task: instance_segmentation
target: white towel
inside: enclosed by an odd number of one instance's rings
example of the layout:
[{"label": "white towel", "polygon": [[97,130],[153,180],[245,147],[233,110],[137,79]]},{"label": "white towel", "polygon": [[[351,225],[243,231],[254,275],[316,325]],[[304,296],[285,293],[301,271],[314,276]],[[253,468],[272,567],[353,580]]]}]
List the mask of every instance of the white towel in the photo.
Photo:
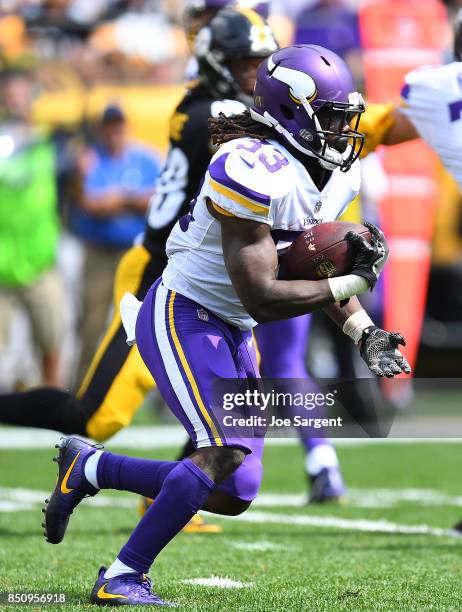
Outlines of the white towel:
[{"label": "white towel", "polygon": [[136,323],[139,311],[142,304],[133,294],[126,292],[123,296],[120,302],[120,312],[123,325],[127,336],[126,341],[130,347],[136,343],[135,333]]}]

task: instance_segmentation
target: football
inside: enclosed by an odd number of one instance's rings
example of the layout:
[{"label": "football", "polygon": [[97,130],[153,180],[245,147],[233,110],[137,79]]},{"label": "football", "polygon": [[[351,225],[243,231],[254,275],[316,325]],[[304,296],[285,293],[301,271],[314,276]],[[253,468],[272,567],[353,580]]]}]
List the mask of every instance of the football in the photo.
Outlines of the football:
[{"label": "football", "polygon": [[367,227],[360,224],[340,221],[319,224],[300,234],[293,242],[286,253],[280,257],[279,278],[289,280],[319,280],[348,274],[351,270],[353,259],[352,249],[345,237],[350,230],[364,236],[370,242],[371,234]]}]

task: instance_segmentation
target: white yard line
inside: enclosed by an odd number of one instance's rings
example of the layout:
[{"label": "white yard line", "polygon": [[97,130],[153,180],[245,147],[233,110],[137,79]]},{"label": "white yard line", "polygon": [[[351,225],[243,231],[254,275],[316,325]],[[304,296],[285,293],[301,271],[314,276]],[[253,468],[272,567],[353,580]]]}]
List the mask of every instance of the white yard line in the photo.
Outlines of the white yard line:
[{"label": "white yard line", "polygon": [[[131,449],[154,449],[175,447],[184,443],[186,435],[182,426],[173,425],[171,426],[133,426],[121,431],[108,441],[106,446],[110,449],[122,448]],[[32,428],[10,427],[0,427],[0,449],[51,449],[62,434],[49,430],[44,430]],[[340,438],[333,441],[336,447],[344,447],[383,444],[415,444],[444,442],[462,444],[462,438],[425,438],[415,439],[404,438],[374,439],[366,438],[354,439]],[[291,438],[266,438],[266,444],[270,446],[290,446],[300,444],[297,437]]]},{"label": "white yard line", "polygon": [[[35,509],[37,506],[44,505],[45,498],[49,497],[51,490],[46,491],[21,488],[8,488],[0,487],[0,512],[9,512],[19,510],[26,510]],[[129,508],[136,511],[136,498],[121,497],[117,497],[106,495],[98,495],[100,496],[84,499],[81,503],[92,506],[101,507],[106,507]]]},{"label": "white yard line", "polygon": [[[275,523],[283,525],[291,525],[340,529],[367,532],[390,533],[397,533],[413,535],[426,535],[452,537],[462,537],[452,530],[437,528],[426,525],[412,525],[400,524],[384,520],[348,519],[332,516],[318,516],[299,514],[281,514],[256,510],[250,510],[236,517],[227,517],[211,515],[215,519],[260,523]],[[0,512],[14,512],[30,510],[35,510],[50,492],[26,489],[0,488]],[[135,503],[134,499],[102,495],[97,497],[84,500],[84,505],[100,507],[117,508],[132,508],[135,512]],[[278,497],[285,502],[292,501],[294,496],[279,496],[272,494],[273,501]],[[263,501],[266,495],[262,495]]]},{"label": "white yard line", "polygon": [[230,578],[226,577],[211,576],[207,578],[196,578],[183,580],[182,582],[186,584],[191,584],[195,585],[208,587],[229,588],[246,588],[253,587],[253,583],[245,583],[238,581],[231,580]]},{"label": "white yard line", "polygon": [[287,546],[283,546],[269,541],[263,540],[259,540],[251,542],[231,540],[227,541],[227,545],[237,549],[252,552],[265,552],[270,551],[293,550],[295,547]]},{"label": "white yard line", "polygon": [[460,538],[461,535],[450,529],[444,529],[431,527],[427,525],[407,525],[395,523],[384,520],[350,519],[346,519],[330,516],[318,516],[279,514],[255,511],[250,510],[238,516],[232,517],[225,517],[229,520],[256,523],[274,523],[282,525],[295,525],[299,526],[333,528],[353,531],[416,535],[428,535]]},{"label": "white yard line", "polygon": [[[416,503],[424,507],[444,506],[449,507],[462,507],[462,496],[456,496],[432,489],[349,489],[347,503],[348,507],[375,508],[389,508],[404,504]],[[43,502],[50,492],[23,488],[0,488],[0,511],[10,511],[11,503],[21,505],[27,509]],[[307,497],[305,493],[295,494],[275,493],[261,493],[253,503],[252,508],[302,507],[306,506]],[[134,508],[136,504],[134,499],[120,496],[116,497],[104,493],[93,498],[86,499],[85,503],[95,506],[104,507]]]},{"label": "white yard line", "polygon": [[[349,489],[347,495],[347,505],[351,507],[374,508],[388,508],[407,503],[417,503],[422,506],[445,506],[462,507],[462,496],[452,495],[434,489]],[[304,507],[307,502],[307,494],[293,494],[261,493],[253,503],[253,507]]]}]

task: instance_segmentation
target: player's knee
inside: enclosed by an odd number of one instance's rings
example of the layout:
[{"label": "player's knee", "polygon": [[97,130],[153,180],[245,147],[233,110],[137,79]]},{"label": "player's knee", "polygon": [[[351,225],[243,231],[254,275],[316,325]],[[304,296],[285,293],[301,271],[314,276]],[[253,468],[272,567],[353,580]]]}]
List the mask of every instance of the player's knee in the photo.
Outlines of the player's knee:
[{"label": "player's knee", "polygon": [[219,489],[217,489],[209,496],[203,508],[205,510],[217,514],[229,516],[236,516],[245,512],[252,502],[250,501],[244,500],[232,495],[230,495]]},{"label": "player's knee", "polygon": [[229,502],[225,508],[221,513],[221,514],[229,516],[238,516],[244,512],[248,509],[252,502],[236,498]]},{"label": "player's knee", "polygon": [[251,503],[250,501],[241,500],[237,498],[235,500],[229,501],[225,504],[219,504],[211,505],[210,510],[208,507],[207,510],[216,514],[227,516],[237,516],[241,514],[247,510]]},{"label": "player's knee", "polygon": [[239,448],[229,447],[224,447],[220,455],[221,464],[228,474],[233,472],[241,465],[245,458],[246,454],[243,450]]},{"label": "player's knee", "polygon": [[244,499],[236,499],[233,503],[229,505],[227,516],[238,516],[244,512],[245,512],[252,502],[247,501]]},{"label": "player's knee", "polygon": [[220,484],[223,480],[229,476],[241,465],[245,458],[246,454],[242,449],[235,447],[209,447],[198,449],[189,459],[199,466],[215,483]]}]

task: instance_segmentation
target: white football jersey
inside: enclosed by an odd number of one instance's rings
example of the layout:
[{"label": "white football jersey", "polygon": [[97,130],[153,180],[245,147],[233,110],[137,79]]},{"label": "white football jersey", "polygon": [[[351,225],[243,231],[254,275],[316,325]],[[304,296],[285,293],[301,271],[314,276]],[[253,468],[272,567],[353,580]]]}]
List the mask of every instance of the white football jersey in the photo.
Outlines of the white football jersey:
[{"label": "white football jersey", "polygon": [[407,74],[402,92],[403,106],[400,110],[410,119],[423,139],[436,151],[445,167],[454,177],[462,190],[462,62],[453,62],[446,65],[419,68]]},{"label": "white football jersey", "polygon": [[197,302],[224,320],[243,329],[251,329],[256,323],[246,311],[235,291],[225,266],[221,238],[221,224],[209,213],[206,202],[207,198],[217,205],[223,213],[264,223],[270,226],[276,244],[293,239],[296,232],[305,231],[315,224],[335,220],[341,215],[359,191],[360,185],[359,161],[355,162],[349,171],[344,173],[337,169],[333,171],[325,187],[319,192],[305,167],[278,142],[241,138],[225,143],[212,158],[197,198],[193,201],[191,213],[178,221],[169,236],[166,247],[169,262],[163,274],[164,285]]}]

